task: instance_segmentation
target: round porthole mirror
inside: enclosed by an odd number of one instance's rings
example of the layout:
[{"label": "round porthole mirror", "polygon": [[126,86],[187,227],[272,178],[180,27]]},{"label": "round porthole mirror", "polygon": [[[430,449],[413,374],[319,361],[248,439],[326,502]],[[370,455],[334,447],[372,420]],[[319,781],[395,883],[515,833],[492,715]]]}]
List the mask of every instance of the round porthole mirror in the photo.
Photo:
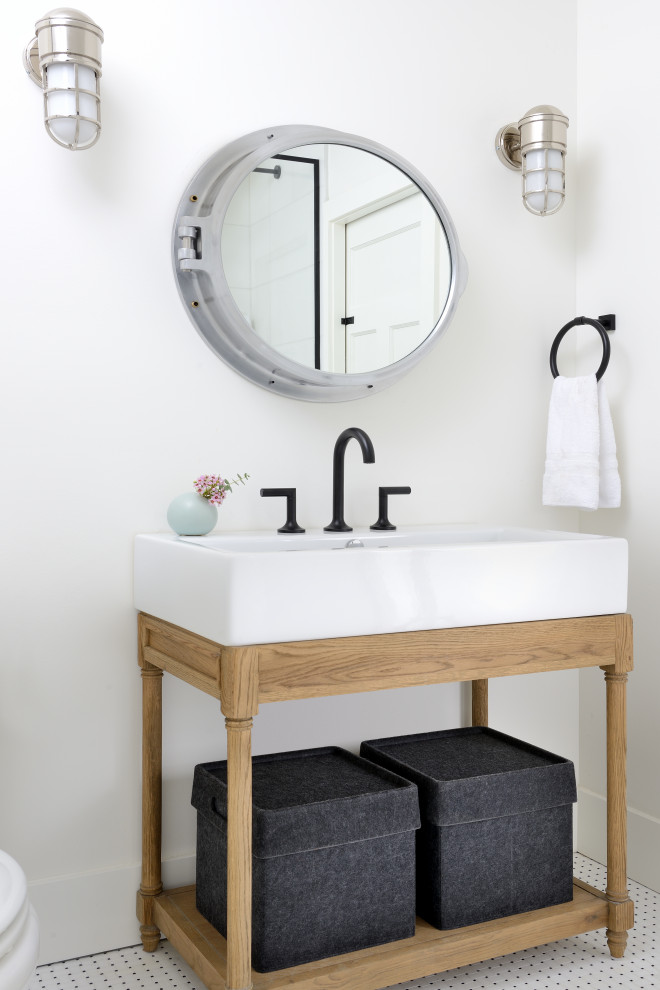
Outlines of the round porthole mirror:
[{"label": "round porthole mirror", "polygon": [[394,153],[366,139],[323,128],[290,126],[249,134],[220,150],[203,165],[183,193],[174,225],[173,260],[179,293],[197,330],[218,355],[245,378],[273,392],[310,401],[347,401],[390,386],[424,357],[449,325],[468,274],[451,218],[437,193],[414,167]]}]

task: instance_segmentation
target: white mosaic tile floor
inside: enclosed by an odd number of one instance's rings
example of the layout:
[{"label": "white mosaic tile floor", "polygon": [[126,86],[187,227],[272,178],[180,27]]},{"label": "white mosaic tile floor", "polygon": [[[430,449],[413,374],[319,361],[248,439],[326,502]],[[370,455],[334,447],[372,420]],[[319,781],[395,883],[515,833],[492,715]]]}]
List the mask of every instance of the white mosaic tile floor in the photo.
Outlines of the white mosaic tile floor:
[{"label": "white mosaic tile floor", "polygon": [[[408,983],[399,984],[397,990],[481,990],[485,988],[492,990],[606,990],[660,990],[660,975],[657,971],[657,924],[660,913],[660,895],[631,881],[631,896],[635,902],[636,926],[630,933],[625,957],[621,961],[610,958],[603,931],[575,937]],[[180,990],[205,990],[203,985],[167,942],[162,942],[156,953],[145,953],[140,945],[40,967],[29,986],[29,990]],[[605,868],[581,856],[576,856],[575,875],[596,887],[604,888]]]}]

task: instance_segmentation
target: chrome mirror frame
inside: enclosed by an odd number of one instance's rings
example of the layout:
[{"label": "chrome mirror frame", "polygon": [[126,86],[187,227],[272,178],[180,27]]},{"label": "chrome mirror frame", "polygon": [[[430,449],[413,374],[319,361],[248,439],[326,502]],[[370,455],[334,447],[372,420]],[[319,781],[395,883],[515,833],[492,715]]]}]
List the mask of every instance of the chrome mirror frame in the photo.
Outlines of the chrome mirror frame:
[{"label": "chrome mirror frame", "polygon": [[[435,345],[450,323],[467,280],[467,267],[451,217],[436,191],[419,171],[399,155],[368,139],[321,127],[302,125],[289,125],[250,133],[222,148],[202,166],[185,189],[175,217],[172,242],[172,259],[179,294],[196,329],[211,348],[222,360],[245,378],[269,391],[292,398],[320,402],[353,400],[387,388],[414,367]],[[239,186],[255,168],[274,155],[305,145],[336,144],[349,146],[378,156],[405,173],[425,195],[437,214],[446,234],[451,264],[450,288],[444,308],[436,324],[421,344],[400,361],[369,373],[343,374],[308,368],[281,355],[254,332],[240,311],[228,286],[222,263],[221,246],[222,226],[230,203]]]}]

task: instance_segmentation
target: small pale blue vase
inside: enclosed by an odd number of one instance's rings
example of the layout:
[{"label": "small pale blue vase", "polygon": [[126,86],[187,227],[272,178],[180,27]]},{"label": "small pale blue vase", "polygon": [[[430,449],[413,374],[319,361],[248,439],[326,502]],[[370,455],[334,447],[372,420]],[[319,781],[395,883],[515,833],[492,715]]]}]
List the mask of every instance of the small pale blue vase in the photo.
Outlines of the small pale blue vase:
[{"label": "small pale blue vase", "polygon": [[211,504],[209,500],[194,492],[188,492],[175,497],[168,507],[167,516],[168,523],[175,533],[182,535],[194,536],[207,534],[216,527],[218,514],[216,506]]}]

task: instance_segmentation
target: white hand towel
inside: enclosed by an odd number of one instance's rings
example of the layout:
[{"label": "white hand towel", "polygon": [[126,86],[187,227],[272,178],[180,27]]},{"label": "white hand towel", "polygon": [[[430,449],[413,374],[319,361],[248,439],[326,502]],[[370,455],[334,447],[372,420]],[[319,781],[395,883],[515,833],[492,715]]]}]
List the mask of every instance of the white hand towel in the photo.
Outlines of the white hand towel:
[{"label": "white hand towel", "polygon": [[559,376],[554,379],[550,400],[545,471],[543,482],[543,505],[572,506],[592,510],[597,508],[599,496],[599,448],[600,436],[598,416],[597,387],[595,375],[569,378]]},{"label": "white hand towel", "polygon": [[554,379],[550,401],[545,471],[543,482],[543,505],[570,506],[592,511],[599,507],[617,507],[620,503],[620,485],[613,428],[604,386],[597,382],[595,375],[567,378],[560,376]]},{"label": "white hand towel", "polygon": [[598,508],[615,508],[621,505],[621,484],[616,453],[616,445],[612,420],[604,384],[602,380],[598,384],[599,425],[600,429],[599,470],[600,476]]}]

